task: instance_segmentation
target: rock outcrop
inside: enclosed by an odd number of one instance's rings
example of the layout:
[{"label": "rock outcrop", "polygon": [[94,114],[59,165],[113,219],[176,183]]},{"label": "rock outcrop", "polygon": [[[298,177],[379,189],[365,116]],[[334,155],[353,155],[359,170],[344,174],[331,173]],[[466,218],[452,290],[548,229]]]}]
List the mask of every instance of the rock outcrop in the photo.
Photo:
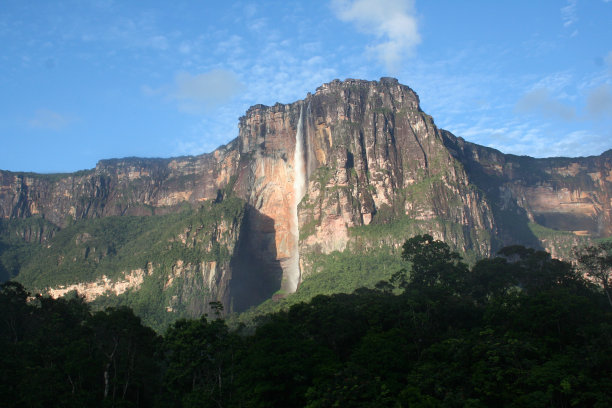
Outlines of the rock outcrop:
[{"label": "rock outcrop", "polygon": [[[462,162],[469,174],[471,182],[486,193],[489,200],[500,213],[498,217],[501,221],[509,215],[503,213],[516,212],[531,222],[559,231],[569,231],[578,236],[588,236],[598,238],[612,236],[612,149],[599,156],[572,158],[554,158],[536,159],[525,156],[506,155],[496,150],[470,143],[454,136],[448,132],[444,132],[445,144],[451,153]],[[512,238],[506,236],[502,236],[505,244]],[[509,232],[513,229],[506,227],[504,232]]]},{"label": "rock outcrop", "polygon": [[[335,80],[322,86],[304,99],[287,105],[253,105],[239,121],[239,138],[207,155],[166,159],[127,158],[101,161],[95,169],[69,174],[46,175],[0,172],[0,218],[12,219],[40,216],[61,229],[76,220],[114,215],[157,215],[175,212],[186,203],[193,207],[207,201],[221,201],[230,193],[246,201],[247,213],[232,248],[231,270],[203,265],[211,286],[234,292],[223,296],[226,303],[233,299],[239,310],[266,298],[271,287],[290,293],[310,270],[306,255],[384,245],[397,248],[409,233],[427,232],[461,250],[482,257],[491,255],[503,245],[514,243],[546,247],[529,226],[529,222],[556,230],[570,231],[576,236],[604,237],[612,235],[612,155],[609,151],[599,157],[538,159],[508,155],[466,141],[436,127],[432,118],[421,111],[416,93],[390,77],[379,81]],[[396,224],[409,225],[398,233],[384,232],[375,240],[364,241],[355,230],[377,226],[391,226]],[[181,277],[189,270],[185,264]]]}]

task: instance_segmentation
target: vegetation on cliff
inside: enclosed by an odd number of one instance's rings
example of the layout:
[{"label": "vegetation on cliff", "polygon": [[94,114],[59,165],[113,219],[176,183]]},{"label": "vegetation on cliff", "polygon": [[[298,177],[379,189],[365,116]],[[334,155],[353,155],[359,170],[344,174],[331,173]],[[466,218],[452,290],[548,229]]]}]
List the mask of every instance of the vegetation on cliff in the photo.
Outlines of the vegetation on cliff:
[{"label": "vegetation on cliff", "polygon": [[[162,336],[143,326],[128,308],[112,308],[93,313],[80,298],[54,300],[39,296],[28,302],[28,294],[19,283],[9,282],[0,287],[0,397],[9,407],[17,406],[302,407],[465,407],[561,407],[574,406],[607,407],[612,396],[612,309],[600,287],[583,278],[570,264],[552,258],[547,253],[519,246],[504,248],[499,257],[478,262],[471,269],[445,244],[426,235],[412,238],[403,245],[402,257],[406,267],[371,289],[362,288],[351,294],[321,295],[284,311],[267,315],[252,334],[230,330],[220,316],[220,303],[212,304],[213,316],[174,322]],[[583,266],[601,265],[609,275],[612,265],[601,249],[584,252]],[[601,269],[589,270],[596,277]]]},{"label": "vegetation on cliff", "polygon": [[[228,265],[241,228],[245,210],[244,201],[234,197],[229,197],[220,202],[206,202],[196,209],[187,206],[179,213],[154,216],[118,216],[80,220],[61,230],[53,228],[42,218],[3,220],[0,238],[0,271],[36,292],[45,293],[48,289],[74,288],[82,294],[88,290],[88,283],[96,290],[108,281],[107,290],[100,290],[88,297],[95,311],[108,307],[130,306],[148,325],[162,331],[168,324],[181,317],[196,317],[208,310],[208,301],[217,300],[217,296],[208,300],[205,293],[211,290],[204,268],[212,264],[216,268]],[[23,239],[24,231],[38,231],[39,236],[50,230],[54,233],[28,243]],[[124,284],[125,288],[113,291],[116,282]]]},{"label": "vegetation on cliff", "polygon": [[[538,159],[514,156],[468,142],[436,127],[432,117],[421,110],[416,92],[391,77],[377,81],[333,80],[295,103],[252,106],[240,120],[238,138],[210,153],[197,156],[152,159],[132,158],[104,160],[91,170],[67,174],[46,175],[0,171],[0,282],[15,278],[33,291],[52,290],[55,295],[65,294],[71,288],[87,294],[96,310],[110,306],[127,306],[161,332],[176,317],[195,317],[208,310],[207,301],[221,300],[227,311],[241,311],[273,297],[285,300],[265,303],[259,310],[269,313],[309,299],[318,294],[349,293],[362,285],[371,288],[399,267],[397,255],[406,236],[428,233],[450,244],[471,266],[507,245],[518,244],[546,250],[558,259],[570,259],[572,248],[612,235],[610,204],[612,160],[609,153],[597,157]],[[295,183],[298,179],[306,182],[304,196],[295,212]],[[294,289],[299,259],[301,279],[296,295],[282,298]],[[298,139],[303,142],[302,154],[296,155]]]}]

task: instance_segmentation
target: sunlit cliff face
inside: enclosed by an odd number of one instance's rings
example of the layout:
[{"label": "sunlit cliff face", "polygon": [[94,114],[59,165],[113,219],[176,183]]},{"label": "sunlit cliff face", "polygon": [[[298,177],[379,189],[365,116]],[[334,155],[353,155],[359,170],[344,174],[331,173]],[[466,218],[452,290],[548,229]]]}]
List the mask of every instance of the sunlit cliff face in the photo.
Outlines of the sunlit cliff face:
[{"label": "sunlit cliff face", "polygon": [[293,164],[293,201],[291,211],[291,225],[292,251],[290,259],[283,273],[283,280],[281,289],[286,292],[295,292],[300,281],[299,242],[299,232],[298,205],[304,196],[306,189],[306,161],[304,158],[305,151],[307,151],[304,147],[304,138],[303,107],[301,107],[295,140],[295,144]]},{"label": "sunlit cliff face", "polygon": [[[528,226],[529,221],[555,230],[574,231],[570,236],[604,237],[612,234],[612,151],[598,157],[575,159],[534,159],[511,156],[465,141],[435,127],[434,120],[420,109],[418,97],[411,89],[388,77],[377,81],[348,80],[328,82],[299,102],[269,106],[255,105],[240,120],[238,138],[208,155],[167,159],[121,159],[101,161],[95,169],[67,175],[49,176],[0,172],[0,218],[41,217],[62,228],[72,220],[120,215],[148,215],[179,211],[186,202],[195,207],[231,193],[245,201],[247,215],[243,225],[235,225],[246,260],[222,274],[219,266],[214,273],[236,282],[249,278],[243,286],[245,294],[260,293],[263,300],[280,290],[292,293],[310,273],[316,273],[311,256],[339,251],[363,251],[380,245],[398,249],[407,237],[426,232],[462,251],[472,251],[478,256],[491,256],[500,246],[516,243],[551,248],[560,244],[535,237]],[[360,227],[375,224],[367,230]],[[232,259],[240,258],[232,251]]]}]

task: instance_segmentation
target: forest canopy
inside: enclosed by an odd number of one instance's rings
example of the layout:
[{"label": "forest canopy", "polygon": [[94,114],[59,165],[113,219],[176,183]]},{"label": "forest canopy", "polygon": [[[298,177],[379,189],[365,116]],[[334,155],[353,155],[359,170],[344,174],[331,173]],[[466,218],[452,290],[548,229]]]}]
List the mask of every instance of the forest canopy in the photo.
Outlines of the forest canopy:
[{"label": "forest canopy", "polygon": [[265,315],[252,332],[242,327],[231,329],[222,317],[220,303],[212,304],[213,316],[177,320],[161,335],[144,325],[127,306],[95,312],[78,296],[58,299],[31,295],[21,284],[9,281],[0,286],[0,400],[9,407],[83,406],[160,407],[475,407],[563,407],[574,406],[607,407],[612,397],[612,309],[604,282],[590,277],[609,276],[611,265],[607,246],[584,251],[580,269],[551,257],[548,253],[518,246],[504,248],[497,258],[482,260],[470,268],[447,245],[424,234],[405,241],[402,254],[404,268],[372,289],[361,288],[350,294],[321,295],[283,311]]}]

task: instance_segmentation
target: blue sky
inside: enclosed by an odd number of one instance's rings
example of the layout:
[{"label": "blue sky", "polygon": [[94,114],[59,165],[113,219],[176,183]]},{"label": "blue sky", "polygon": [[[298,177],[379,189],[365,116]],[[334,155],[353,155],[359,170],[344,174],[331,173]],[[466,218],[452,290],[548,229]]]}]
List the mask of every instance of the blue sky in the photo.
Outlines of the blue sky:
[{"label": "blue sky", "polygon": [[252,104],[288,103],[303,98],[323,83],[338,78],[376,79],[391,75],[418,92],[423,110],[433,116],[437,125],[465,139],[511,153],[538,157],[596,155],[612,147],[612,0],[468,1],[415,0],[241,1],[0,0],[0,169],[16,171],[67,172],[94,167],[99,159],[133,156],[166,157],[206,153],[236,137],[238,120]]}]

